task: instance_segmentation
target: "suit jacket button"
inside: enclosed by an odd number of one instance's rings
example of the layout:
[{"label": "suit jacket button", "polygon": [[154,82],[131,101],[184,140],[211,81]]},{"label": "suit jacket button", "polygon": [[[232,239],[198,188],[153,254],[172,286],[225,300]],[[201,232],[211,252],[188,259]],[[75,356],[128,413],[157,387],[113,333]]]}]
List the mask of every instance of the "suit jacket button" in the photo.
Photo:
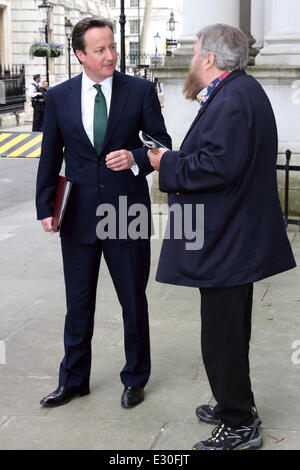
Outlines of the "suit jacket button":
[{"label": "suit jacket button", "polygon": [[176,194],[177,196],[181,194],[179,193],[178,191]]},{"label": "suit jacket button", "polygon": [[101,158],[98,159],[98,164],[102,165],[101,164],[103,163]]},{"label": "suit jacket button", "polygon": [[99,184],[99,188],[102,189],[103,189],[104,185],[103,184]]}]

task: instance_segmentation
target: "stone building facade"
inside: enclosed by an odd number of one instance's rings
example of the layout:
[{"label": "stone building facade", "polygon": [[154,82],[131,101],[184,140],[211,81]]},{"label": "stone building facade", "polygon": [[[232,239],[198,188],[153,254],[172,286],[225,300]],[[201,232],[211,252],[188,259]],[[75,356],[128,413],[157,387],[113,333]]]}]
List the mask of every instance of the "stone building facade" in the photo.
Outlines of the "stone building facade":
[{"label": "stone building facade", "polygon": [[[137,63],[137,55],[141,54],[141,64],[145,63],[150,64],[150,58],[156,55],[164,57],[166,54],[166,45],[167,39],[176,40],[182,32],[182,8],[183,0],[154,0],[148,1],[148,5],[151,5],[151,10],[149,16],[145,15],[145,8],[146,0],[125,0],[124,3],[126,18],[125,36],[126,64],[127,72],[132,73]],[[117,26],[119,21],[120,9],[120,0],[106,0],[110,10],[110,16],[113,20],[115,24],[117,45],[120,46],[120,30]],[[168,23],[172,13],[173,14],[175,30],[170,32]]]},{"label": "stone building facade", "polygon": [[[252,65],[248,66],[247,73],[251,74],[261,83],[270,99],[277,121],[279,141],[279,156],[278,163],[285,163],[285,151],[288,149],[292,151],[291,165],[300,165],[300,0],[294,0],[211,0],[183,0],[183,33],[179,40],[181,47],[176,50],[173,57],[167,57],[164,67],[155,71],[164,84],[165,95],[164,100],[164,112],[167,128],[173,138],[174,148],[178,148],[188,128],[198,110],[198,103],[186,101],[182,93],[183,85],[193,53],[193,49],[197,32],[204,26],[215,23],[225,23],[240,27],[248,34],[249,38],[253,37],[251,42],[256,50],[252,58]],[[290,202],[291,213],[300,216],[300,173],[291,173]],[[282,172],[278,172],[281,199],[283,196],[284,176]]]},{"label": "stone building facade", "polygon": [[[42,4],[43,0],[0,0],[0,62],[2,66],[25,65],[26,91],[34,74],[40,73],[43,81],[46,77],[46,63],[44,57],[30,57],[29,52],[30,46],[35,42],[45,42],[44,30],[38,6]],[[109,10],[104,0],[50,0],[53,7],[49,23],[49,42],[63,45],[63,54],[59,57],[49,59],[49,81],[51,86],[68,79],[68,43],[65,28],[65,22],[68,18],[74,25],[81,17],[92,15],[108,16]],[[20,115],[20,122],[30,122],[32,118],[32,108],[29,99],[25,106],[25,113]],[[81,72],[81,65],[71,51],[71,64],[72,76]],[[6,120],[2,117],[2,126],[9,125],[14,125],[14,116],[7,116]]]},{"label": "stone building facade", "polygon": [[[0,65],[9,67],[16,65],[25,64],[26,91],[34,74],[40,73],[43,81],[46,77],[46,61],[44,57],[30,57],[29,52],[30,47],[33,43],[45,41],[44,28],[39,9],[44,0],[0,0]],[[94,15],[111,18],[115,24],[117,42],[120,42],[119,32],[120,0],[113,1],[109,0],[48,0],[53,6],[49,23],[49,35],[48,42],[57,43],[63,45],[63,54],[56,58],[50,58],[48,67],[50,87],[68,78],[68,44],[65,27],[65,23],[68,18],[73,25],[82,17]],[[153,35],[159,32],[161,39],[158,45],[159,51],[162,55],[166,36],[167,21],[173,8],[177,21],[177,26],[175,34],[179,34],[182,21],[182,0],[153,0],[149,29],[147,47],[149,55],[154,52],[154,40]],[[126,33],[127,53],[131,44],[138,42],[138,34],[134,26],[138,19],[138,12],[140,17],[140,28],[142,28],[145,5],[145,0],[125,0],[125,12],[127,17],[126,26]],[[25,113],[20,113],[20,123],[32,121],[32,108],[29,99],[25,106]],[[71,75],[73,76],[81,72],[81,66],[71,49],[70,53],[71,63]],[[1,117],[2,127],[15,125],[15,115]]]}]

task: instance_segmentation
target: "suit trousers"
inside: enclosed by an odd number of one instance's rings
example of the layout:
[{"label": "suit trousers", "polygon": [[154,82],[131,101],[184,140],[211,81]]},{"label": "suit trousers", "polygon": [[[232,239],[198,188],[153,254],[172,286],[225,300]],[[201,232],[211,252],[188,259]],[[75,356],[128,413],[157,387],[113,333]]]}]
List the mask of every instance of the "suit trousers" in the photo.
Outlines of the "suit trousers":
[{"label": "suit trousers", "polygon": [[150,373],[150,349],[148,311],[147,300],[145,292],[149,275],[150,265],[150,240],[139,240],[122,243],[108,240],[98,240],[93,244],[81,244],[62,238],[61,241],[66,291],[67,310],[64,333],[65,355],[60,365],[59,378],[59,384],[68,387],[89,387],[92,353],[91,347],[94,325],[94,317],[96,301],[96,294],[101,257],[103,253],[107,265],[122,308],[124,331],[124,342],[126,363],[120,375],[123,385],[144,387],[148,380]]},{"label": "suit trousers", "polygon": [[251,406],[255,404],[251,387],[249,361],[249,345],[251,334],[251,322],[253,291],[253,284],[232,287],[200,288],[201,298],[201,342],[203,361],[214,398],[217,402],[215,409],[216,417],[226,424],[231,425],[247,425],[253,422],[251,411]]}]

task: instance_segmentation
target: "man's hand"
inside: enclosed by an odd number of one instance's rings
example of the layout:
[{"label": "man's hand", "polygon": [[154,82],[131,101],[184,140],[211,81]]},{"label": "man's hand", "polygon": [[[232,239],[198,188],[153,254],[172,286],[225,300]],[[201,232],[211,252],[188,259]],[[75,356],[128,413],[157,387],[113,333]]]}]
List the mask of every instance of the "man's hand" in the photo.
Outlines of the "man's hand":
[{"label": "man's hand", "polygon": [[150,160],[150,162],[152,166],[155,170],[159,171],[160,167],[160,162],[162,157],[164,153],[168,151],[168,149],[160,148],[162,149],[158,149],[157,153],[152,152],[151,149],[147,152],[147,154]]},{"label": "man's hand", "polygon": [[53,234],[54,233],[57,231],[53,229],[53,217],[49,217],[41,220],[44,231],[48,232]]},{"label": "man's hand", "polygon": [[110,152],[106,157],[106,164],[108,168],[114,171],[119,171],[129,169],[134,165],[136,164],[132,153],[129,151],[123,149],[118,151]]}]

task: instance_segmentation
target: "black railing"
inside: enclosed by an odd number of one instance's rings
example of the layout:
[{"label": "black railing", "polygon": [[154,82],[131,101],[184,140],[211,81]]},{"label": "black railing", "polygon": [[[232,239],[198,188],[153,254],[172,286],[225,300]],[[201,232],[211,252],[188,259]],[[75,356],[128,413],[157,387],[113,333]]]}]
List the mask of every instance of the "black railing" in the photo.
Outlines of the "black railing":
[{"label": "black railing", "polygon": [[129,53],[126,57],[126,73],[133,73],[134,75],[142,77],[149,80],[153,80],[153,70],[157,67],[163,65],[165,57],[162,55],[149,54]]},{"label": "black railing", "polygon": [[145,54],[133,53],[129,53],[126,57],[126,66],[139,66],[137,65],[144,66],[154,66],[157,64],[161,65],[162,63],[163,65],[164,57],[163,55],[155,54]]},{"label": "black railing", "polygon": [[13,66],[10,68],[0,66],[0,113],[16,112],[24,110],[24,102],[26,101],[25,82],[25,69],[24,65],[17,66]]},{"label": "black railing", "polygon": [[290,165],[290,162],[292,153],[290,150],[286,150],[285,154],[286,156],[286,164],[284,165],[279,165],[281,164],[276,165],[276,169],[285,171],[285,177],[284,200],[284,209],[283,211],[284,219],[286,227],[290,224],[297,225],[300,227],[300,220],[294,219],[289,218],[289,187],[290,171],[300,171],[300,166],[292,165]]}]

